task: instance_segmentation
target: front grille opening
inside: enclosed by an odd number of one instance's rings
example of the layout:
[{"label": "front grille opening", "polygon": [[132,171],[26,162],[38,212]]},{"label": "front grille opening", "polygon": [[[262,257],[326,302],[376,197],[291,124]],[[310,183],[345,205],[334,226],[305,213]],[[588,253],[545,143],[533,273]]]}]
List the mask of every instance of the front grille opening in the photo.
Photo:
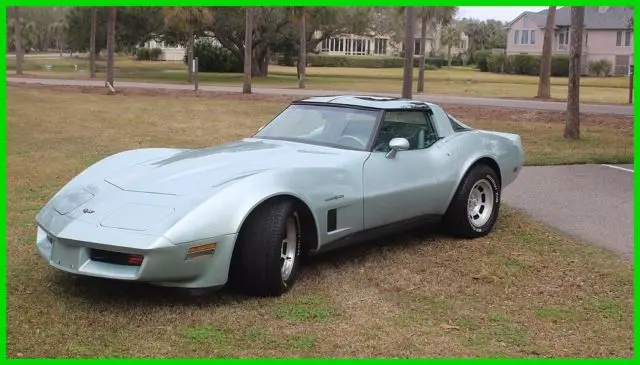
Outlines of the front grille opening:
[{"label": "front grille opening", "polygon": [[140,255],[123,253],[103,250],[97,249],[90,249],[90,259],[93,261],[103,262],[113,264],[131,266],[141,266],[144,256]]}]

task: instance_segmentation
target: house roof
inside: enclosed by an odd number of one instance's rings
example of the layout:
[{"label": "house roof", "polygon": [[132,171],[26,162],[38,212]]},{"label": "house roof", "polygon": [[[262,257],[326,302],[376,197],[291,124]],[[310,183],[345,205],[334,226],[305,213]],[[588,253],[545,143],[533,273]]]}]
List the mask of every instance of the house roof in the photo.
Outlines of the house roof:
[{"label": "house roof", "polygon": [[[625,29],[629,28],[629,22],[633,17],[633,7],[585,7],[585,29]],[[524,12],[507,25],[509,27],[516,21],[525,15],[534,20],[540,28],[545,28],[548,8],[539,12]],[[567,27],[571,25],[571,7],[561,7],[556,9],[556,27]]]}]

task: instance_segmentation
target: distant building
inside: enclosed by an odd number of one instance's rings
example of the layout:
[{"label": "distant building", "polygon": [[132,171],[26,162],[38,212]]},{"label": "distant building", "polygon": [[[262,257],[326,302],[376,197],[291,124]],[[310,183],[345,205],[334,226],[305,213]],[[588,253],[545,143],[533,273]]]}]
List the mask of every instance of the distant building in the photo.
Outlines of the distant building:
[{"label": "distant building", "polygon": [[[583,48],[582,63],[586,65],[591,61],[605,59],[610,61],[613,66],[612,71],[614,75],[628,75],[629,65],[633,65],[633,30],[632,26],[633,7],[585,7],[585,28],[583,38]],[[507,54],[528,54],[541,55],[548,9],[538,12],[525,12],[521,14],[508,24]],[[569,55],[570,43],[571,7],[561,7],[556,10],[556,19],[554,31],[552,53]]]},{"label": "distant building", "polygon": [[[399,56],[400,52],[404,49],[404,43],[400,41],[395,41],[393,35],[389,34],[385,35],[372,35],[368,36],[350,34],[324,40],[314,50],[320,54],[333,55],[344,55],[355,56],[359,55],[382,56]],[[442,45],[441,38],[441,29],[439,27],[434,30],[428,29],[426,41],[425,52],[427,56],[432,53],[438,56],[446,56],[447,52],[447,47]],[[468,50],[468,36],[462,32],[460,40],[456,46],[452,47],[451,52],[452,57]],[[414,54],[419,57],[420,54],[421,33],[419,21],[414,35]],[[322,35],[318,32],[314,37],[318,38]]]}]

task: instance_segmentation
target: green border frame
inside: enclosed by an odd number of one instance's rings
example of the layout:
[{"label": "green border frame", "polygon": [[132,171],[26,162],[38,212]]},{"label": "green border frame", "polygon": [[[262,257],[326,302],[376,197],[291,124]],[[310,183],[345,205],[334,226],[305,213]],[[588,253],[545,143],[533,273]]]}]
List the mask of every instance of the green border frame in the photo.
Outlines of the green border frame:
[{"label": "green border frame", "polygon": [[[338,0],[316,0],[298,1],[276,0],[181,0],[58,0],[5,0],[0,7],[0,16],[4,23],[0,30],[0,48],[2,52],[0,67],[3,71],[0,86],[0,95],[3,101],[0,105],[1,109],[0,130],[0,163],[2,168],[0,172],[1,199],[0,220],[0,228],[4,233],[2,242],[4,248],[0,256],[0,267],[4,273],[0,278],[0,290],[3,294],[1,304],[0,328],[6,328],[2,333],[2,344],[0,348],[0,361],[10,363],[30,363],[51,362],[56,364],[84,362],[103,362],[118,363],[127,361],[150,362],[158,363],[170,361],[183,363],[189,361],[214,361],[230,363],[264,362],[276,364],[281,359],[130,359],[115,360],[105,359],[7,359],[6,306],[6,267],[6,190],[7,184],[6,133],[6,87],[7,83],[6,62],[6,7],[11,6],[168,6],[289,6],[297,5],[308,6],[345,6],[345,2]],[[591,364],[618,363],[634,363],[637,358],[635,351],[632,359],[452,359],[430,359],[430,361],[444,361],[448,363],[459,363],[471,361],[478,363],[548,362]],[[543,1],[525,1],[518,2],[520,6],[546,6],[553,5],[560,6],[583,5],[600,6],[607,2],[612,6],[634,6],[638,1],[601,1],[585,0],[581,1],[567,0],[557,2]],[[421,6],[432,3],[428,1],[410,0],[349,0],[349,6]],[[470,0],[439,0],[436,5],[467,6],[513,6],[514,2],[506,0],[490,0],[486,1]],[[302,362],[310,364],[328,361],[335,364],[355,361],[362,362],[380,362],[399,361],[417,363],[425,360],[413,359],[287,359],[286,362]],[[639,210],[635,205],[637,192],[637,175],[634,174],[634,246],[640,229],[637,224]],[[634,317],[638,308],[638,273],[634,271]],[[634,351],[638,346],[639,342],[636,335],[639,323],[634,320]],[[636,107],[634,102],[634,134],[640,130],[635,118]],[[639,85],[640,78],[634,72],[634,84]],[[634,250],[634,267],[638,257],[638,252]],[[640,45],[638,38],[634,37],[634,47]],[[640,164],[634,158],[634,171]],[[639,145],[634,143],[634,157]],[[635,87],[634,92],[634,101],[638,93]],[[639,11],[634,7],[634,18]],[[634,64],[638,57],[634,56]]]}]

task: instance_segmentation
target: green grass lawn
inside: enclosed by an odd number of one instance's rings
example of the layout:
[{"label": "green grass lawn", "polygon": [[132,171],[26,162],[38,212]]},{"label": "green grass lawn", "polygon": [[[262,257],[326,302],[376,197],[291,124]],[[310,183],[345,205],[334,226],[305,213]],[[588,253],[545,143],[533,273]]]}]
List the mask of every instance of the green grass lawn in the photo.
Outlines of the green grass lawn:
[{"label": "green grass lawn", "polygon": [[[536,96],[538,78],[524,75],[507,75],[484,73],[469,67],[444,68],[426,72],[425,93],[483,97],[530,98]],[[313,89],[361,92],[401,92],[402,69],[380,69],[308,67],[307,87]],[[116,61],[116,79],[152,82],[186,83],[186,74],[185,65],[179,62],[165,62],[135,61],[128,57],[119,57]],[[583,102],[614,103],[623,104],[628,101],[628,79],[624,77],[584,77],[581,81],[581,98]],[[72,78],[87,78],[88,63],[87,59],[62,57],[54,59],[46,59],[30,58],[25,60],[25,72],[37,76]],[[257,86],[284,88],[297,88],[296,71],[294,67],[270,65],[268,77],[255,77],[252,82]],[[242,81],[242,74],[200,73],[199,77],[201,84],[240,85]],[[567,87],[567,78],[554,78],[552,80],[552,98],[560,100],[566,99]],[[16,61],[10,57],[6,62],[9,70],[13,69]],[[104,60],[98,63],[98,71],[104,70]],[[43,69],[44,65],[53,65],[51,70]],[[416,68],[413,75],[416,80],[418,72]],[[98,78],[105,78],[100,72]],[[78,65],[78,72],[73,66]]]},{"label": "green grass lawn", "polygon": [[[109,154],[128,149],[147,147],[202,147],[248,136],[286,105],[286,97],[249,95],[222,95],[193,97],[178,93],[155,96],[124,94],[109,96],[92,91],[67,88],[54,89],[7,86],[7,357],[271,357],[310,356],[491,357],[631,357],[633,353],[633,266],[612,254],[563,236],[504,206],[494,232],[479,240],[457,240],[427,232],[407,233],[382,241],[351,247],[315,258],[303,267],[300,280],[290,293],[280,298],[256,299],[233,295],[226,291],[199,298],[188,298],[168,289],[67,276],[50,267],[36,254],[34,217],[39,209],[62,185],[93,162]],[[489,122],[491,115],[472,110],[456,109],[472,126],[522,132],[529,158],[568,159],[567,145],[586,156],[599,156],[603,144],[629,145],[629,135],[614,140],[602,125],[586,125],[583,133],[598,142],[573,144],[556,139],[561,127],[545,120],[513,123],[508,114],[493,114],[500,122]],[[549,139],[547,147],[537,147],[535,140]]]}]

